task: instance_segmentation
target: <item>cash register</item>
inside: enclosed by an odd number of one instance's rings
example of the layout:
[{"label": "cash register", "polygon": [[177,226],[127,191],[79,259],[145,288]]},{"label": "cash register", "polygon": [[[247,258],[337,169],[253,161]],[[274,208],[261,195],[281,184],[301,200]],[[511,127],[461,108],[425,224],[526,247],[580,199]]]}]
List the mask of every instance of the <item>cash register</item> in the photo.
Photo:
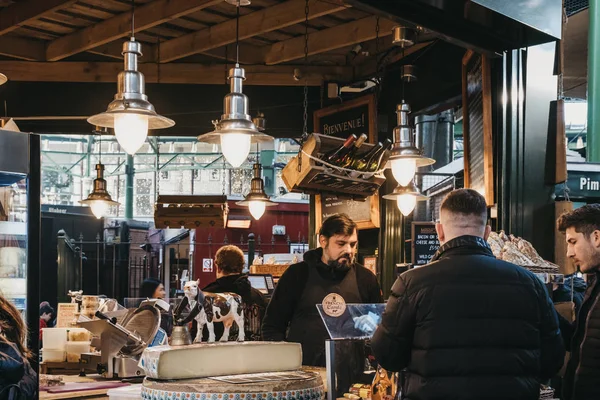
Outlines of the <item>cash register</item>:
[{"label": "cash register", "polygon": [[270,298],[275,288],[273,277],[271,274],[251,274],[247,277],[252,287],[256,289],[262,293],[265,297]]}]

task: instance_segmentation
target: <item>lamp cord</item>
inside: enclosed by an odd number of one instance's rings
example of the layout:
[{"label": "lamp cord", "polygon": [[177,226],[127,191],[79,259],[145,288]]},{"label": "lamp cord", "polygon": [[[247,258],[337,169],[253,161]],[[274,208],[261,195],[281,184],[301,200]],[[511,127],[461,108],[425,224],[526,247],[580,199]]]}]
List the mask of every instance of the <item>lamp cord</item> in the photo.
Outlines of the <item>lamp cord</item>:
[{"label": "lamp cord", "polygon": [[132,0],[132,8],[131,27],[131,38],[134,39],[135,25],[135,21],[134,17],[135,13],[135,0]]},{"label": "lamp cord", "polygon": [[236,25],[236,64],[239,64],[239,29],[240,9],[240,0],[237,1],[237,6]]}]

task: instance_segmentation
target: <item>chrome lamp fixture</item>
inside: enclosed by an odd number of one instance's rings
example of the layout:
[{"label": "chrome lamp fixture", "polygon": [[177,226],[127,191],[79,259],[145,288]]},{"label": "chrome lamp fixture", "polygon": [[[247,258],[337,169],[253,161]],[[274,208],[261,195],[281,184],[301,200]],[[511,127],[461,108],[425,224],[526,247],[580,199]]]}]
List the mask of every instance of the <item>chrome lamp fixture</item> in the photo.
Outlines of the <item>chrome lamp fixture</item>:
[{"label": "chrome lamp fixture", "polygon": [[261,176],[261,164],[257,161],[253,166],[253,174],[254,176],[251,182],[251,187],[249,193],[245,196],[244,200],[236,203],[238,205],[247,206],[251,214],[255,220],[259,220],[265,212],[266,207],[275,206],[278,204],[271,201],[264,191],[264,182]]},{"label": "chrome lamp fixture", "polygon": [[86,199],[79,202],[80,204],[87,205],[91,208],[93,214],[99,219],[107,215],[109,207],[120,205],[117,201],[112,200],[111,196],[107,190],[107,183],[104,177],[105,166],[101,162],[102,141],[101,140],[101,132],[98,128],[95,132],[100,135],[99,157],[99,161],[95,168],[97,172],[97,177],[93,182],[93,189]]},{"label": "chrome lamp fixture", "polygon": [[246,78],[245,71],[239,64],[239,13],[241,2],[237,0],[236,39],[236,62],[235,67],[229,70],[230,93],[224,97],[224,113],[219,120],[213,121],[214,131],[199,136],[197,141],[221,145],[221,150],[226,160],[235,168],[241,166],[248,156],[252,144],[273,141],[272,137],[262,132],[255,124],[249,113],[249,99],[242,91],[243,82]]},{"label": "chrome lamp fixture", "polygon": [[408,186],[414,178],[417,168],[434,164],[436,160],[423,156],[421,151],[416,147],[412,128],[409,123],[410,106],[404,102],[397,105],[396,111],[397,117],[397,125],[393,131],[393,142],[390,158],[386,167],[391,168],[393,176],[400,186]]},{"label": "chrome lamp fixture", "polygon": [[138,71],[138,57],[142,55],[141,44],[134,39],[134,11],[132,7],[132,30],[130,40],[124,43],[123,47],[124,65],[124,71],[118,72],[118,91],[113,100],[108,106],[105,112],[92,116],[87,121],[91,124],[103,127],[114,128],[116,138],[119,144],[128,154],[132,155],[136,153],[146,140],[149,129],[162,129],[174,126],[175,122],[168,118],[157,114],[154,107],[148,100],[145,90],[145,82],[144,75]]},{"label": "chrome lamp fixture", "polygon": [[412,180],[407,186],[397,186],[392,193],[382,196],[385,200],[395,200],[400,211],[405,217],[412,213],[416,205],[416,201],[423,201],[428,199],[428,197],[420,193]]}]

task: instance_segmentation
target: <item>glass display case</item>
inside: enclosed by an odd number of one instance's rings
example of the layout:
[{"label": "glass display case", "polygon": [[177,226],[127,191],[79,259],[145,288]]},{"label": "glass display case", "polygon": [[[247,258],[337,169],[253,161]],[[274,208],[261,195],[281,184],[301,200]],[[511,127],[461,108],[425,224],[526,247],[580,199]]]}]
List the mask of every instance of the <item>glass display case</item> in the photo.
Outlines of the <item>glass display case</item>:
[{"label": "glass display case", "polygon": [[39,306],[40,222],[40,141],[38,135],[4,130],[0,129],[0,293],[14,304],[21,312],[29,328],[29,348],[37,353],[39,338]]}]

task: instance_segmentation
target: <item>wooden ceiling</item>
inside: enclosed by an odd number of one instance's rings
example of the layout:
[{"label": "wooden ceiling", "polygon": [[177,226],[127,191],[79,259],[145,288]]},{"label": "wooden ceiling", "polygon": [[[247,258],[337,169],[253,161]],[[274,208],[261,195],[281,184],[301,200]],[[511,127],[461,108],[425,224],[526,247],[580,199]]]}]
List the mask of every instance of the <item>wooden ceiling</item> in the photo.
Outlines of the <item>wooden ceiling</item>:
[{"label": "wooden ceiling", "polygon": [[[0,69],[10,80],[21,81],[114,82],[122,67],[122,43],[130,36],[132,1],[126,0],[0,0]],[[320,85],[323,80],[350,80],[357,76],[373,74],[376,63],[376,17],[345,5],[342,0],[309,0],[309,67],[304,67],[305,0],[252,0],[252,4],[240,9],[239,31],[240,43],[240,61],[247,70],[248,84],[271,85],[304,85],[304,78],[297,82],[293,76],[294,68],[300,68],[310,85]],[[140,69],[146,76],[146,82],[211,84],[224,82],[227,65],[231,66],[235,56],[236,28],[236,7],[222,0],[135,0],[135,38],[142,43],[143,56],[140,60]],[[393,51],[390,36],[393,22],[381,18],[379,22],[379,51]],[[363,50],[356,55],[350,51],[359,42]]]}]

